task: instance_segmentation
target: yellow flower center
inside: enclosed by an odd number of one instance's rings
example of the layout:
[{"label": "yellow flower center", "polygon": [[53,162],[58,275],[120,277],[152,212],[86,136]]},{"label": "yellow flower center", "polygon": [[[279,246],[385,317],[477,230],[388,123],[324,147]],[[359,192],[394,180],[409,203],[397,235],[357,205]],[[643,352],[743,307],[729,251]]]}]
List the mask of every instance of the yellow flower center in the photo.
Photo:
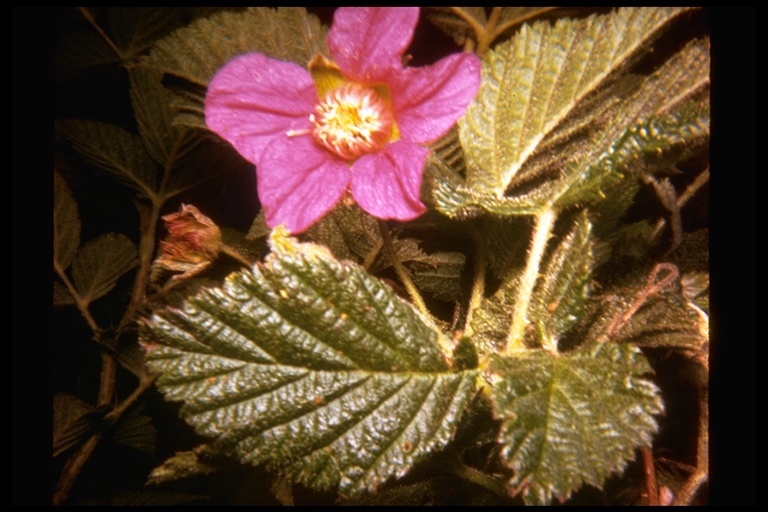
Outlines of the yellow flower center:
[{"label": "yellow flower center", "polygon": [[310,120],[315,126],[312,134],[315,141],[346,160],[353,160],[367,153],[377,151],[391,140],[394,117],[389,106],[374,89],[358,84],[348,83],[328,93],[322,101],[316,106],[314,114],[310,115]]}]

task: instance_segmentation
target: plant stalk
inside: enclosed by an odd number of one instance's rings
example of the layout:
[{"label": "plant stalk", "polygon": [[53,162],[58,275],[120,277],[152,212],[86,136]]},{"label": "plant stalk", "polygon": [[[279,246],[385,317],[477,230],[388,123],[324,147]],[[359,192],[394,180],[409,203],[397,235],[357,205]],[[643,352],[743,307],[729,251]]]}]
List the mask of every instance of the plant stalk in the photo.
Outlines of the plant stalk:
[{"label": "plant stalk", "polygon": [[530,248],[528,252],[528,257],[524,271],[520,279],[514,304],[513,319],[508,333],[505,353],[509,355],[525,349],[524,334],[529,321],[528,311],[535,285],[539,276],[539,272],[547,244],[549,240],[558,213],[552,206],[544,210],[537,216]]},{"label": "plant stalk", "polygon": [[379,220],[378,222],[384,245],[385,250],[390,260],[397,275],[406,289],[414,304],[419,311],[436,325],[437,324],[426,306],[426,305],[404,266],[400,261],[394,249],[388,226],[384,222]]}]

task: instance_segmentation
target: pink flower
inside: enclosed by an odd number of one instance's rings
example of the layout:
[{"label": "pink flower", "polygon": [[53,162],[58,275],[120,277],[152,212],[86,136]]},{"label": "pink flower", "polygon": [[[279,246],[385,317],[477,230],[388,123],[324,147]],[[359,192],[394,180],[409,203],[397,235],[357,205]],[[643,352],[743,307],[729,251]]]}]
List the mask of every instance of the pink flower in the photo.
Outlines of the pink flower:
[{"label": "pink flower", "polygon": [[330,211],[347,191],[365,211],[378,218],[405,221],[416,218],[426,210],[419,197],[424,166],[430,150],[422,146],[443,136],[465,111],[480,85],[480,60],[472,53],[453,54],[428,67],[418,68],[403,67],[403,55],[411,41],[419,14],[418,8],[338,8],[328,35],[328,46],[335,63],[317,55],[306,70],[293,63],[275,60],[258,53],[242,55],[226,64],[212,79],[205,100],[206,122],[210,129],[232,144],[246,159],[256,164],[258,192],[269,227],[284,223],[291,233],[301,233]]}]

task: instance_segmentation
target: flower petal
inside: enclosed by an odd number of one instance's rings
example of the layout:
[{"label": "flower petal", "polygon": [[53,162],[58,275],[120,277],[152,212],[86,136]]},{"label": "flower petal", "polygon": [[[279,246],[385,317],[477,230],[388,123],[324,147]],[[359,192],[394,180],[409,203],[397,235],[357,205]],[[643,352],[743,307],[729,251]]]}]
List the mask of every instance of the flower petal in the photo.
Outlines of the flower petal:
[{"label": "flower petal", "polygon": [[356,8],[339,8],[335,13],[333,23],[328,33],[327,40],[329,49],[336,62],[347,77],[352,80],[364,83],[384,81],[394,71],[399,72],[402,68],[402,56],[411,42],[419,14],[419,8],[389,8],[360,7]]},{"label": "flower petal", "polygon": [[399,140],[388,145],[380,151],[363,156],[353,164],[352,172],[351,191],[352,196],[363,209],[377,218],[407,221],[420,216],[427,208],[419,200],[423,169],[430,150],[404,140]]},{"label": "flower petal", "polygon": [[350,176],[349,165],[344,161],[335,157],[325,150],[316,146],[309,135],[293,137],[275,137],[268,150],[263,153],[257,168],[257,185],[259,198],[265,211],[266,224],[271,228],[284,223],[290,232],[296,234],[301,233],[331,210],[340,199],[349,184]]},{"label": "flower petal", "polygon": [[296,64],[271,59],[261,54],[241,55],[228,63],[214,76],[209,85],[205,100],[205,111],[206,123],[210,129],[232,144],[240,154],[253,163],[257,163],[263,150],[276,135],[284,134],[289,130],[300,130],[310,128],[311,124],[308,117],[313,111],[317,96],[314,83],[308,72]]},{"label": "flower petal", "polygon": [[481,62],[475,54],[461,53],[448,56],[430,66],[418,68],[407,68],[393,77],[390,82],[394,110],[402,138],[419,143],[432,142],[445,134],[464,113],[477,92],[481,78]]}]

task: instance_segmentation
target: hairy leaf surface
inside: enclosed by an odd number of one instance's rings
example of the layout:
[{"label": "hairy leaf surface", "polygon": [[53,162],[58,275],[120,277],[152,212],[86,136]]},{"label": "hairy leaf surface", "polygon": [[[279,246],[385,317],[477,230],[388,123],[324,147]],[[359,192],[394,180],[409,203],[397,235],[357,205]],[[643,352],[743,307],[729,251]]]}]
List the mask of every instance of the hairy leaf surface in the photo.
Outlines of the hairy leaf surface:
[{"label": "hairy leaf surface", "polygon": [[116,284],[119,278],[138,264],[138,251],[134,243],[127,236],[117,233],[108,233],[97,238],[84,245],[77,254],[72,264],[72,275],[74,283],[81,297],[88,302],[95,300],[107,294]]},{"label": "hairy leaf surface", "polygon": [[58,171],[54,171],[54,200],[53,223],[53,264],[62,270],[66,270],[72,262],[79,246],[81,227],[77,204],[66,182]]},{"label": "hairy leaf surface", "polygon": [[543,270],[532,297],[530,318],[534,319],[542,346],[557,350],[557,340],[580,318],[586,303],[593,264],[591,233],[591,227],[585,212],[581,212],[573,228],[555,249]]},{"label": "hairy leaf surface", "polygon": [[419,460],[448,443],[475,388],[476,370],[453,371],[438,346],[439,332],[381,283],[355,264],[337,262],[325,247],[297,243],[279,233],[272,237],[273,252],[262,266],[230,276],[222,288],[206,290],[188,300],[182,308],[159,311],[145,325],[142,336],[152,369],[161,374],[157,383],[168,399],[184,401],[180,414],[202,434],[214,438],[220,447],[245,463],[267,464],[314,488],[338,487],[345,494],[375,488],[392,476],[402,476]]},{"label": "hairy leaf surface", "polygon": [[237,55],[255,52],[280,60],[294,62],[304,67],[317,52],[327,52],[325,37],[326,30],[315,16],[307,14],[306,9],[297,7],[283,7],[276,9],[264,7],[258,7],[239,12],[221,12],[207,18],[198,20],[163,39],[155,45],[145,63],[169,75],[169,83],[180,94],[175,105],[179,110],[178,123],[205,129],[203,105],[207,85],[217,70]]},{"label": "hairy leaf surface", "polygon": [[641,376],[652,371],[651,367],[636,346],[589,342],[571,353],[558,354],[547,351],[535,351],[509,358],[495,357],[491,368],[499,377],[492,391],[496,414],[503,422],[498,441],[502,444],[502,458],[516,473],[509,483],[510,488],[518,490],[527,504],[549,504],[553,498],[564,499],[585,483],[600,487],[611,473],[623,470],[638,446],[649,446],[658,427],[654,417],[663,411],[658,387]]},{"label": "hairy leaf surface", "polygon": [[[653,115],[665,115],[688,101],[706,105],[709,80],[708,40],[696,40],[674,55],[653,74],[643,77],[628,74],[628,70],[684,9],[623,8],[603,16],[594,15],[582,20],[560,20],[553,26],[543,23],[524,26],[513,39],[488,52],[483,61],[483,80],[480,91],[464,117],[459,122],[461,142],[465,150],[468,171],[465,183],[446,182],[434,192],[439,209],[450,216],[476,215],[484,210],[501,215],[530,215],[552,205],[567,206],[604,197],[603,189],[614,185],[624,177],[623,161],[611,160],[612,166],[593,168],[602,153],[614,151],[623,134],[642,125]],[[671,164],[665,154],[655,162],[646,162],[650,172]],[[699,135],[688,134],[687,127],[680,127],[676,135],[698,139]],[[644,148],[632,146],[634,159],[645,154]]]}]

